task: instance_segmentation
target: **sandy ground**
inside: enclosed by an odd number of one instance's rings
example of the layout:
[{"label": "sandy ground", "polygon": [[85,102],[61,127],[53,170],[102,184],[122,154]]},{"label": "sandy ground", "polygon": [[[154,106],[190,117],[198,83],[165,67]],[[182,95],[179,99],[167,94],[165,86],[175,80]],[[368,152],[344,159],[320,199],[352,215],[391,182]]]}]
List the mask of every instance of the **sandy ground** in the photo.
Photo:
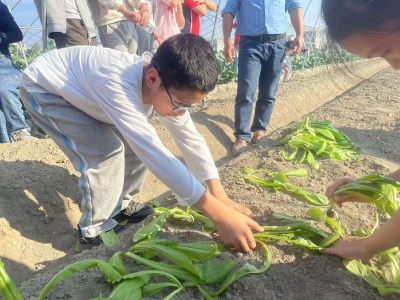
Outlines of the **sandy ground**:
[{"label": "sandy ground", "polygon": [[[131,244],[131,238],[135,228],[131,228],[122,235],[123,242],[111,250],[100,246],[90,251],[85,251],[71,258],[74,253],[72,246],[76,240],[76,225],[80,216],[78,204],[80,193],[76,186],[78,175],[62,153],[50,139],[0,146],[0,254],[11,276],[19,283],[32,278],[21,285],[24,299],[35,299],[48,280],[63,264],[94,257],[107,259],[118,250],[126,250]],[[400,126],[398,121],[400,102],[397,72],[387,70],[358,86],[348,93],[314,112],[315,119],[329,119],[363,149],[362,161],[342,164],[328,160],[321,161],[321,170],[312,170],[305,165],[311,174],[306,178],[297,179],[292,182],[315,192],[321,192],[326,185],[336,178],[346,175],[357,177],[372,173],[385,174],[399,166]],[[360,280],[344,271],[339,258],[312,255],[300,247],[276,244],[270,246],[273,253],[273,265],[266,275],[248,277],[238,282],[221,297],[229,299],[308,299],[375,299],[380,297]],[[276,141],[280,136],[280,130],[275,130],[262,145],[249,147],[250,151],[233,160],[227,155],[222,155],[217,161],[222,179],[231,198],[253,210],[261,224],[277,224],[270,215],[275,212],[283,212],[299,217],[304,217],[308,206],[285,194],[275,194],[268,190],[251,186],[245,187],[240,179],[239,167],[260,167],[276,171],[293,170],[293,164],[282,161]],[[202,118],[205,112],[197,112],[193,117],[197,124],[209,128],[210,138],[205,137],[213,152],[213,139],[218,140],[218,148],[222,143],[227,153],[232,144],[232,119],[227,116],[216,115],[214,121],[212,111],[225,111],[232,101],[232,92],[227,92],[226,97],[212,101],[206,118]],[[104,284],[104,278],[95,271],[83,272],[60,284],[48,299],[86,299],[96,297],[102,288],[106,296],[109,287]],[[355,204],[346,207],[343,214],[345,227],[348,232],[361,227],[365,229],[373,224],[373,212],[371,208]],[[214,239],[218,241],[218,237],[205,235],[198,231],[188,234],[191,230],[167,225],[162,235],[168,238],[185,242]],[[259,265],[263,257],[262,251],[255,251],[246,257],[234,253],[234,257],[239,263],[250,262]],[[190,290],[187,295],[177,295],[176,299],[200,299],[198,292]],[[168,192],[161,195],[165,205],[173,207],[177,201],[169,198]],[[280,93],[290,93],[283,85]],[[38,276],[31,278],[34,272],[39,272]],[[160,136],[166,134],[158,128]],[[219,126],[224,123],[226,128]]]}]

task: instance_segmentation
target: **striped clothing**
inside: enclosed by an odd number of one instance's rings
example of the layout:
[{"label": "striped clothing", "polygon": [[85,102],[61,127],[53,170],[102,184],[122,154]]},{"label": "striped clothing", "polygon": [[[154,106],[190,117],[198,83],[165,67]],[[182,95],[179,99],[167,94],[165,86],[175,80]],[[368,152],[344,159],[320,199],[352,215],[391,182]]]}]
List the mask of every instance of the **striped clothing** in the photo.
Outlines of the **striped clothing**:
[{"label": "striped clothing", "polygon": [[242,35],[249,36],[253,36],[271,34],[284,34],[287,30],[287,25],[286,12],[289,12],[294,9],[302,6],[299,0],[227,0],[227,4],[222,11],[222,15],[229,13],[236,17],[238,25],[236,33]]}]

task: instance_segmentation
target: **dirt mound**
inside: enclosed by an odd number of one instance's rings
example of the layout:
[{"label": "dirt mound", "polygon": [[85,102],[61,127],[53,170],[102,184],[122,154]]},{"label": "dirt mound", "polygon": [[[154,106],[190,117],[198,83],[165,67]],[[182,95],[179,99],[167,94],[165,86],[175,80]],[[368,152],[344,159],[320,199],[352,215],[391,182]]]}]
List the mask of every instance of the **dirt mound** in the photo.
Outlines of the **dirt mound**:
[{"label": "dirt mound", "polygon": [[[398,80],[398,72],[386,70],[335,101],[329,103],[313,113],[315,120],[331,119],[336,127],[343,131],[362,148],[361,161],[356,161],[341,163],[331,160],[320,160],[320,170],[315,170],[306,165],[295,165],[282,159],[277,141],[281,135],[281,130],[272,133],[264,143],[253,148],[248,152],[220,167],[220,175],[229,197],[252,210],[260,224],[267,225],[285,224],[272,218],[272,213],[280,212],[296,217],[306,218],[306,212],[311,206],[300,202],[290,195],[283,193],[276,194],[270,189],[250,185],[246,186],[241,178],[239,167],[262,168],[274,171],[287,171],[299,167],[306,168],[310,174],[306,177],[291,178],[290,182],[313,192],[322,192],[329,183],[342,176],[360,177],[371,173],[386,174],[398,168],[400,161],[400,122],[400,85],[393,84]],[[234,299],[310,299],[335,300],[382,299],[374,289],[360,279],[346,272],[339,258],[323,255],[317,255],[299,246],[279,242],[269,243],[272,254],[272,265],[265,275],[247,276],[235,283],[219,298]],[[105,277],[96,269],[76,274],[57,285],[47,299],[72,299],[76,300],[94,298],[103,290],[103,296],[107,296],[111,287],[104,282]],[[374,225],[374,211],[370,205],[362,204],[346,204],[342,212],[342,225],[347,234],[361,228],[367,230]],[[141,224],[130,228],[121,235],[121,243],[111,249],[101,246],[74,256],[69,263],[91,258],[97,258],[108,260],[116,251],[126,251],[132,244],[132,236]],[[193,242],[203,240],[214,240],[219,242],[218,235],[204,235],[199,228],[180,228],[167,223],[158,236],[181,242]],[[20,287],[25,299],[36,299],[41,290],[50,279],[62,266],[25,281]],[[258,248],[247,255],[230,252],[223,254],[222,258],[232,258],[241,265],[247,262],[259,266],[265,257],[262,249]],[[175,295],[175,299],[201,299],[199,292],[194,289],[188,289],[188,293]],[[164,195],[162,205],[175,208],[176,202],[171,195]],[[128,261],[129,272],[140,270],[144,267]],[[51,178],[56,190],[64,185],[55,178]],[[398,296],[390,295],[383,299],[398,299]],[[330,232],[324,225],[318,224],[321,229]],[[158,300],[167,294],[156,295]],[[72,197],[71,193],[61,190]]]}]

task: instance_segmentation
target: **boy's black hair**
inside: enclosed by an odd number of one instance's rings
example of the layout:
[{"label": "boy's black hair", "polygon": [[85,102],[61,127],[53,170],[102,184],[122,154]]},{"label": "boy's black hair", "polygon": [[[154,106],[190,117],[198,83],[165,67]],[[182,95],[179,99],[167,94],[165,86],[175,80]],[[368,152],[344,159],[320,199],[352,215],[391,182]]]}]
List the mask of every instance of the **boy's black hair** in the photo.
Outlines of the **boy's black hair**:
[{"label": "boy's black hair", "polygon": [[179,90],[180,89],[190,88],[204,93],[208,93],[214,89],[216,85],[220,71],[214,52],[210,44],[202,37],[189,33],[175,35],[163,42],[154,55],[152,59],[151,64],[155,65],[158,70],[163,81],[167,88],[172,87]]},{"label": "boy's black hair", "polygon": [[400,0],[322,0],[321,4],[323,17],[327,27],[328,35],[333,42],[340,42],[354,34],[377,35],[394,33],[400,31]]}]

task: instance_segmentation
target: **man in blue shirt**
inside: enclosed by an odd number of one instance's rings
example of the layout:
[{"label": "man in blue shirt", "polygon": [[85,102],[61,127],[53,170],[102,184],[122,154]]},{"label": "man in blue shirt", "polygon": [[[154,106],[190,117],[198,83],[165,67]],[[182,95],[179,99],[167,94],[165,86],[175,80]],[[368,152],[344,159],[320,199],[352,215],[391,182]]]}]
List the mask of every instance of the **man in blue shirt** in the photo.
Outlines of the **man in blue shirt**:
[{"label": "man in blue shirt", "polygon": [[[230,39],[234,19],[236,16],[238,25],[236,33],[241,35],[239,46],[239,59],[238,88],[235,109],[235,134],[236,140],[231,152],[235,157],[245,150],[247,143],[253,141],[257,144],[265,135],[267,125],[268,126],[275,102],[275,96],[279,83],[285,57],[287,22],[285,12],[289,12],[292,24],[296,32],[296,37],[291,45],[295,55],[301,51],[303,44],[303,21],[302,8],[299,0],[228,0],[223,12],[224,55],[229,62],[233,62],[235,55],[234,47]],[[255,95],[259,83],[259,93],[253,122],[250,129],[250,124]]]}]

